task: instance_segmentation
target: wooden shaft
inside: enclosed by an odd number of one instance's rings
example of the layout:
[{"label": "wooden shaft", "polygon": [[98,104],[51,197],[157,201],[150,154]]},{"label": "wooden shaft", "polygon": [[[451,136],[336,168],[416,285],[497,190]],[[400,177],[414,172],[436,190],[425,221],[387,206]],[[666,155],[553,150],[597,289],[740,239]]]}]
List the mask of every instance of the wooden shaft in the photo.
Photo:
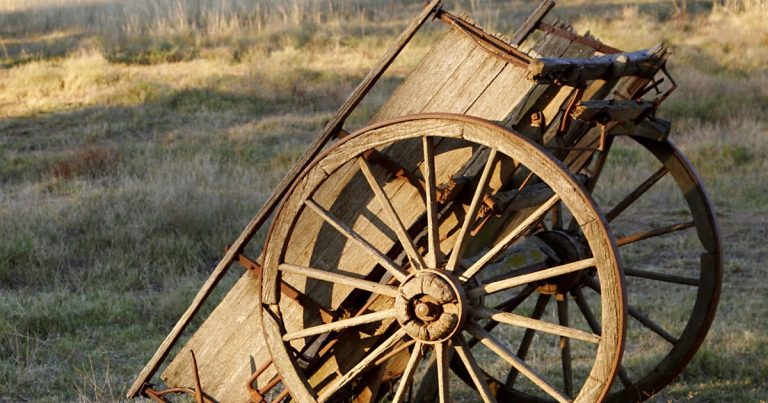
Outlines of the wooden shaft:
[{"label": "wooden shaft", "polygon": [[606,220],[610,223],[617,217],[628,207],[638,199],[643,194],[669,172],[664,165],[653,174],[622,200],[610,211],[605,215]]},{"label": "wooden shaft", "polygon": [[439,232],[439,225],[437,221],[436,189],[435,168],[433,141],[432,137],[424,136],[422,141],[424,160],[424,176],[426,183],[426,206],[428,243],[427,264],[431,268],[438,268],[440,261]]},{"label": "wooden shaft", "polygon": [[[536,332],[536,329],[528,328],[525,332],[518,348],[517,357],[524,361],[526,358]],[[543,315],[548,304],[551,298],[550,294],[539,293],[531,318],[539,321]],[[508,374],[505,385],[508,389],[512,389],[520,373],[513,367]],[[494,324],[498,322],[490,322]]]},{"label": "wooden shaft", "polygon": [[511,232],[500,241],[489,251],[484,255],[469,268],[459,276],[460,280],[467,281],[481,270],[491,261],[508,245],[521,236],[538,222],[560,199],[558,195],[554,195],[528,217]]},{"label": "wooden shaft", "polygon": [[435,351],[437,357],[436,362],[437,366],[438,388],[438,397],[440,403],[451,403],[448,374],[449,369],[448,366],[450,359],[450,345],[446,342],[442,342],[434,345]]},{"label": "wooden shaft", "polygon": [[700,280],[696,278],[685,277],[649,271],[625,268],[624,271],[625,275],[628,276],[643,278],[659,281],[685,285],[698,286],[700,285]]},{"label": "wooden shaft", "polygon": [[691,220],[690,222],[680,223],[632,234],[618,238],[616,242],[619,247],[646,239],[679,231],[694,227],[695,223]]},{"label": "wooden shaft", "polygon": [[543,0],[533,12],[523,23],[519,29],[514,34],[511,43],[516,46],[520,46],[530,34],[532,32],[538,27],[541,21],[555,5],[555,0]]},{"label": "wooden shaft", "polygon": [[[561,353],[561,360],[563,373],[565,393],[569,396],[573,396],[573,377],[572,360],[570,342],[570,338],[566,337],[561,337],[560,343]],[[567,329],[569,325],[567,298],[567,294],[559,294],[557,300],[557,307],[559,324]]]}]

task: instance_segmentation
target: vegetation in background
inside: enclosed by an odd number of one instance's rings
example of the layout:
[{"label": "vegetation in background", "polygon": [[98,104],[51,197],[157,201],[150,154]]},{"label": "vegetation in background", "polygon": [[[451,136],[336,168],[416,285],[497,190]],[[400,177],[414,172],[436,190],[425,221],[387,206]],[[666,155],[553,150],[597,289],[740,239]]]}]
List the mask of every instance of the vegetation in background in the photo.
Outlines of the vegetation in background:
[{"label": "vegetation in background", "polygon": [[[0,375],[0,401],[118,401],[221,256],[302,151],[420,6],[420,1],[388,0],[218,0],[0,0]],[[768,400],[768,312],[762,267],[768,256],[764,243],[768,236],[768,132],[768,10],[765,1],[601,1],[563,0],[555,12],[575,22],[575,27],[622,49],[640,49],[664,41],[674,50],[669,66],[681,87],[664,105],[662,114],[674,121],[674,139],[694,162],[719,209],[727,253],[726,279],[720,311],[707,342],[683,376],[657,398],[661,401],[700,401]],[[441,30],[430,28],[418,35],[379,87],[349,120],[350,128],[361,127],[429,47]],[[536,4],[518,1],[468,0],[444,2],[449,10],[463,10],[494,31],[511,32]]]}]

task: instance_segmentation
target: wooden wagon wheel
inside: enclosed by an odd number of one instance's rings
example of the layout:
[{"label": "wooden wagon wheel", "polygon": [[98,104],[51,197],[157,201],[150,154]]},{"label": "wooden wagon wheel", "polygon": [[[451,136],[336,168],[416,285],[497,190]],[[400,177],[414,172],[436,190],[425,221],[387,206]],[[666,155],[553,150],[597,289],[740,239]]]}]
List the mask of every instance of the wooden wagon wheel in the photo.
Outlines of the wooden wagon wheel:
[{"label": "wooden wagon wheel", "polygon": [[[714,318],[719,299],[723,270],[722,247],[714,209],[695,170],[680,150],[671,142],[638,137],[617,137],[604,154],[595,158],[590,168],[594,179],[588,182],[596,198],[606,205],[605,212],[611,228],[617,236],[624,263],[627,286],[629,315],[626,354],[608,401],[624,402],[646,400],[671,382],[688,364],[702,343]],[[616,198],[617,176],[608,174],[612,169],[614,173],[629,170],[645,175],[631,181],[631,185]],[[626,160],[632,161],[631,166],[620,166]],[[612,162],[612,153],[621,155]],[[663,298],[652,298],[646,291]],[[593,284],[588,284],[594,290],[599,289]],[[626,176],[619,176],[624,183]]]},{"label": "wooden wagon wheel", "polygon": [[[520,372],[529,389],[520,389],[521,394],[561,401],[597,401],[606,395],[621,357],[624,329],[624,289],[614,242],[591,199],[565,167],[528,140],[488,121],[459,115],[420,115],[378,124],[358,132],[326,151],[297,181],[274,220],[265,248],[262,294],[262,325],[274,362],[292,396],[299,401],[329,401],[356,396],[374,400],[389,386],[395,401],[404,401],[421,381],[434,372],[440,401],[450,400],[449,390],[463,384],[451,381],[452,359],[463,364],[477,394],[485,401],[495,401],[492,375],[511,367]],[[584,277],[592,278],[602,291],[596,298],[600,325],[594,332],[585,326],[552,323],[511,312],[516,299],[549,282]],[[487,245],[471,234],[476,227],[478,211],[485,197],[499,189],[510,172],[523,173],[541,183],[546,197],[514,213],[518,224],[497,241]],[[550,259],[525,267],[503,266],[528,252],[541,255],[541,250],[522,237],[538,227],[543,217],[558,203],[574,217],[587,245],[583,254],[555,263]],[[573,345],[585,346],[577,367],[564,380],[550,374],[551,361],[520,358],[510,349],[503,333],[492,334],[485,329],[492,323],[503,323],[496,329],[536,329],[546,336],[546,349],[555,351],[558,365],[564,340],[573,340]],[[470,200],[448,200],[446,188],[437,189],[479,156],[481,169],[465,191]],[[277,286],[283,280],[304,293],[303,304],[281,297]],[[492,265],[498,274],[486,283],[478,280]],[[307,299],[335,317],[331,320],[306,303]]]}]

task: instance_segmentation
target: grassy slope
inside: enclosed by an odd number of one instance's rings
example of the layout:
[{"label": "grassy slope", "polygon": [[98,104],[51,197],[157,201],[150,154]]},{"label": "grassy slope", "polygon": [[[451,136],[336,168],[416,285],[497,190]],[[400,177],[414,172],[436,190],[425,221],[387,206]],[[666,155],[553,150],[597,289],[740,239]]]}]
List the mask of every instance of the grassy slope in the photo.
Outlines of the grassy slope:
[{"label": "grassy slope", "polygon": [[[376,0],[376,13],[356,2],[337,2],[334,10],[323,9],[328,2],[256,2],[263,7],[242,17],[240,0],[221,1],[222,7],[189,8],[195,2],[40,0],[32,2],[0,1],[2,69],[0,73],[0,361],[0,401],[117,400],[186,305],[228,243],[232,241],[295,158],[361,78],[413,11],[393,1]],[[682,87],[665,105],[664,114],[675,121],[675,139],[698,167],[720,212],[728,259],[722,306],[707,342],[679,382],[664,390],[659,400],[768,400],[768,329],[764,273],[767,203],[768,45],[765,4],[732,2],[731,9],[707,10],[709,3],[690,2],[688,15],[673,17],[668,2],[641,1],[628,8],[621,2],[567,2],[562,4],[559,11],[577,22],[576,27],[621,48],[642,48],[662,40],[673,46],[672,68]],[[462,5],[485,24],[510,30],[525,12],[510,2],[472,1]],[[427,49],[432,32],[418,38],[382,86],[390,90]],[[350,128],[361,125],[384,98],[376,92],[350,121]]]}]

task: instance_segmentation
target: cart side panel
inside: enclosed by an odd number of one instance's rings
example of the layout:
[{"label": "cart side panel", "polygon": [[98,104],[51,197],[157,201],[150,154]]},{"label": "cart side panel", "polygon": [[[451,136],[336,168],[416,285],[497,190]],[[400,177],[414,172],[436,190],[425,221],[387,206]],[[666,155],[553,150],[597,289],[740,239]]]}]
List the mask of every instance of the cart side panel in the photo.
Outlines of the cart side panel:
[{"label": "cart side panel", "polygon": [[[221,402],[247,402],[249,397],[244,383],[256,369],[270,358],[258,321],[258,310],[261,305],[258,297],[260,284],[256,277],[249,273],[245,273],[232,288],[227,295],[170,363],[161,375],[161,379],[170,387],[181,386],[189,387],[195,385],[189,350],[193,350],[195,354],[202,387],[206,394]],[[262,375],[264,381],[274,375],[274,370],[269,370]]]}]

